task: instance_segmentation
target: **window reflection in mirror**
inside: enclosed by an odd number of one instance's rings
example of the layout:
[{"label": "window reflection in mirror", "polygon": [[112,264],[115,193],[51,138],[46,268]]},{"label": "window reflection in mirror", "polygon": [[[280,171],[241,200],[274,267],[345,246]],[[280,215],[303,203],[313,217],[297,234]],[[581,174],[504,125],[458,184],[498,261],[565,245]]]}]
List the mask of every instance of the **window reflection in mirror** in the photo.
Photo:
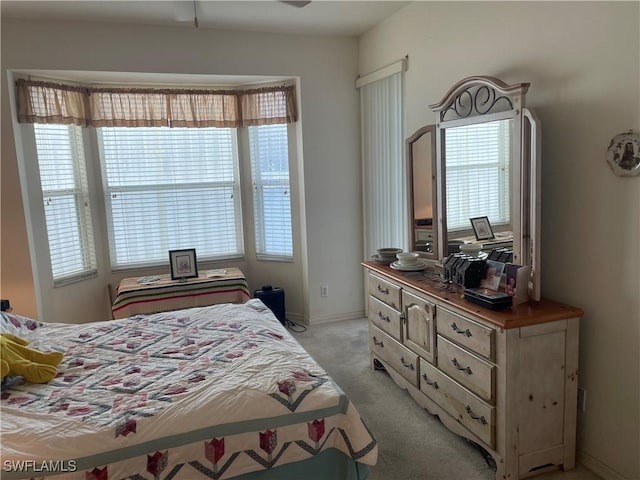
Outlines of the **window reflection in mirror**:
[{"label": "window reflection in mirror", "polygon": [[509,118],[486,122],[444,128],[446,218],[448,242],[453,243],[474,241],[475,237],[470,222],[470,218],[487,216],[500,243],[507,243],[513,239],[508,235],[512,232],[511,217],[511,170],[510,166],[511,150],[510,140],[513,121]]}]

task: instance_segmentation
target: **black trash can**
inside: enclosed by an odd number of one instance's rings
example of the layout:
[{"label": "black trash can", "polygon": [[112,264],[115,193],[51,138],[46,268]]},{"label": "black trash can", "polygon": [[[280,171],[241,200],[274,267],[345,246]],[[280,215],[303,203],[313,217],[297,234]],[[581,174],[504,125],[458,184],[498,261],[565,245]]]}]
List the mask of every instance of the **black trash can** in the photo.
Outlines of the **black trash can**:
[{"label": "black trash can", "polygon": [[274,314],[279,321],[284,325],[286,325],[285,310],[285,300],[284,291],[282,288],[276,287],[275,288],[270,285],[265,285],[259,290],[254,290],[254,298],[260,299]]}]

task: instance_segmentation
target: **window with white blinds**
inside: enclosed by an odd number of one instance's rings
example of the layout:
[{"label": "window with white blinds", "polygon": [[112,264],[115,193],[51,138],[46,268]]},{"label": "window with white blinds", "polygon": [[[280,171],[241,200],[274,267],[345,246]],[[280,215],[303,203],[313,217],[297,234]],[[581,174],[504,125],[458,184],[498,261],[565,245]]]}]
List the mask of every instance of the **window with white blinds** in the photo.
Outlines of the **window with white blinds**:
[{"label": "window with white blinds", "polygon": [[94,274],[97,268],[92,224],[89,203],[88,186],[81,128],[74,125],[34,124],[34,132],[46,222],[48,243],[54,284],[61,284]]},{"label": "window with white blinds", "polygon": [[269,125],[248,127],[252,175],[255,235],[256,251],[257,258],[265,259],[272,258],[291,259],[293,254],[291,216],[291,193],[290,189],[287,124]]},{"label": "window with white blinds", "polygon": [[482,216],[487,216],[492,225],[504,225],[510,223],[510,211],[509,184],[510,180],[509,165],[510,135],[511,121],[507,119],[487,123],[445,128],[446,154],[446,198],[447,226],[448,230],[471,229],[470,218]]},{"label": "window with white blinds", "polygon": [[232,128],[142,128],[105,127],[97,129],[102,169],[111,261],[112,268],[116,268],[167,263],[169,249],[195,248],[199,259],[231,258],[244,255],[236,130]]}]

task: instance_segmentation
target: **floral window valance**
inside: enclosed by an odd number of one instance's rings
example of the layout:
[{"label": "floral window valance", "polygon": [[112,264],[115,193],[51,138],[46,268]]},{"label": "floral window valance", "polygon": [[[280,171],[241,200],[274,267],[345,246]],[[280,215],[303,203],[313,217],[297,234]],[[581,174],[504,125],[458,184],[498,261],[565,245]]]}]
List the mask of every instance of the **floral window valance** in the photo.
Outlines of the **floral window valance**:
[{"label": "floral window valance", "polygon": [[19,123],[51,123],[98,127],[108,126],[127,127],[240,127],[295,122],[297,118],[294,90],[292,85],[272,86],[259,88],[226,90],[122,88],[85,87],[34,80],[21,79],[17,80],[18,118]]}]

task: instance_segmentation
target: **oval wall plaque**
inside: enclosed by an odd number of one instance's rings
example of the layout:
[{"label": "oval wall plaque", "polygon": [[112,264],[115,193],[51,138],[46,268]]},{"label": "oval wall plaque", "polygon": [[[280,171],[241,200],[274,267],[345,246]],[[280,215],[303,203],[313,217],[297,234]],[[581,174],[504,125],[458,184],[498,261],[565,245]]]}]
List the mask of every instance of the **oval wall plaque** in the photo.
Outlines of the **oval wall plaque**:
[{"label": "oval wall plaque", "polygon": [[607,161],[615,174],[619,176],[635,176],[640,174],[640,135],[630,131],[614,136],[610,143],[607,152]]}]

